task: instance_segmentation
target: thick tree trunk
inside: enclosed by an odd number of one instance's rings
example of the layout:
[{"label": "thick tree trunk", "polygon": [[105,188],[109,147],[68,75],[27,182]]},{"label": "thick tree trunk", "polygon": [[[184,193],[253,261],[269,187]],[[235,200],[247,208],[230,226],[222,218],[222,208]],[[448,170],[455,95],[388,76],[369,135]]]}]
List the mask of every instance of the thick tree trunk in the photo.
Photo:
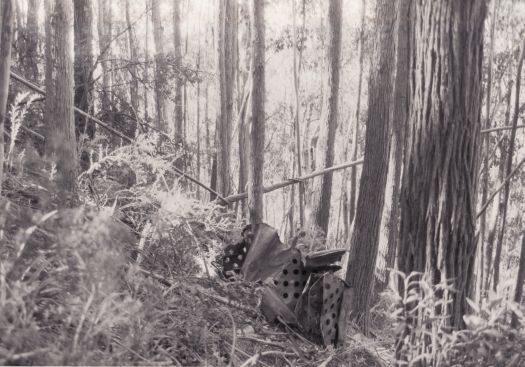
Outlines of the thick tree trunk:
[{"label": "thick tree trunk", "polygon": [[[401,223],[400,227],[399,270],[408,275],[414,272],[421,272],[428,283],[444,287],[436,295],[443,301],[435,313],[444,317],[444,324],[456,329],[463,326],[463,316],[467,311],[466,298],[471,285],[476,247],[476,199],[480,151],[482,62],[483,58],[483,33],[486,10],[486,2],[474,0],[454,1],[423,0],[414,2],[412,28],[414,33],[410,45],[410,85],[411,97],[407,143],[401,189]],[[416,314],[417,299],[406,305],[406,312],[414,312],[414,316],[407,319],[407,328],[400,333],[396,358],[400,360],[408,359],[405,343],[413,343],[415,338],[426,353],[432,352],[424,333],[435,324],[428,314]],[[419,292],[419,284],[413,281],[414,292]],[[426,365],[424,360],[417,365]],[[409,290],[401,289],[403,294]]]},{"label": "thick tree trunk", "polygon": [[256,224],[263,221],[263,185],[265,126],[265,44],[264,1],[252,0],[251,5],[252,18],[251,31],[252,59],[251,66],[251,107],[252,121],[250,149],[250,170],[248,198],[249,215],[251,224]]},{"label": "thick tree trunk", "polygon": [[233,101],[235,62],[235,55],[234,54],[237,34],[235,21],[236,17],[237,7],[234,0],[219,0],[218,19],[218,40],[217,45],[218,57],[217,62],[218,88],[220,105],[218,110],[216,130],[217,170],[217,191],[225,196],[229,195],[231,191],[230,173],[231,167],[230,162],[232,126],[234,99]]},{"label": "thick tree trunk", "polygon": [[[92,114],[93,110],[93,96],[92,91],[94,82],[92,73],[93,65],[93,15],[92,2],[89,0],[74,0],[74,48],[75,52],[74,73],[75,86],[74,101],[76,107],[88,113]],[[96,131],[95,124],[89,119],[78,114],[75,117],[75,125],[76,137],[82,148],[82,138],[93,139]],[[89,156],[88,152],[82,150],[80,164],[83,171],[89,169]]]},{"label": "thick tree trunk", "polygon": [[0,197],[2,188],[3,176],[4,154],[4,125],[6,117],[7,100],[9,88],[10,71],[11,61],[11,44],[13,35],[14,21],[14,0],[3,0],[0,6],[0,82]]},{"label": "thick tree trunk", "polygon": [[[317,162],[321,163],[323,167],[331,167],[334,163],[334,149],[337,126],[340,70],[341,42],[342,14],[342,5],[341,0],[330,0],[328,3],[328,48],[326,52],[326,59],[325,63],[326,69],[326,78],[324,90],[326,95],[323,98],[322,117],[321,121],[326,124],[326,128],[321,130],[325,132],[321,137],[322,142],[319,146],[317,157]],[[327,174],[320,176],[314,182],[312,202],[312,223],[324,232],[327,236],[330,214],[332,187],[332,173]]]},{"label": "thick tree trunk", "polygon": [[181,37],[180,22],[181,24],[180,12],[181,0],[173,0],[173,6],[174,48],[174,64],[176,76],[175,81],[175,110],[174,135],[176,144],[182,145],[183,143],[182,135],[183,131],[182,104],[182,93],[183,75],[181,67],[182,65],[181,42]]},{"label": "thick tree trunk", "polygon": [[411,0],[398,0],[397,6],[396,35],[396,76],[394,90],[393,107],[392,131],[390,149],[390,159],[387,178],[386,203],[383,210],[382,219],[382,233],[379,252],[382,263],[378,262],[379,277],[375,287],[376,294],[382,292],[388,284],[388,270],[394,267],[395,256],[397,249],[399,232],[400,190],[400,182],[405,139],[406,123],[409,105],[409,87],[408,83],[409,73],[408,67],[409,61],[408,55],[409,49],[409,29]]},{"label": "thick tree trunk", "polygon": [[[511,134],[509,140],[509,148],[506,159],[505,176],[506,177],[511,173],[516,137],[517,126],[519,115],[521,76],[522,69],[525,56],[525,38],[524,38],[518,62],[517,72],[515,84],[515,100]],[[503,247],[505,230],[506,230],[508,205],[510,194],[511,182],[510,180],[505,183],[503,191],[503,200],[501,210],[501,220],[500,237],[497,244],[494,260],[494,268],[492,288],[496,292],[499,281],[501,256]]]},{"label": "thick tree trunk", "polygon": [[164,51],[164,28],[162,24],[159,6],[160,0],[152,0],[152,9],[151,7],[154,40],[155,46],[155,100],[156,122],[157,127],[163,131],[167,131],[167,110],[165,93],[166,95],[166,80],[167,76],[166,69],[166,59]]},{"label": "thick tree trunk", "polygon": [[350,244],[350,252],[346,279],[354,290],[354,295],[351,304],[351,314],[355,317],[365,333],[368,333],[369,310],[379,243],[378,243],[388,166],[389,143],[392,114],[392,102],[394,89],[395,63],[395,2],[391,0],[379,0],[376,5],[376,36],[373,54],[370,67],[367,128],[365,138],[365,152],[354,226]]},{"label": "thick tree trunk", "polygon": [[45,34],[46,46],[46,70],[45,85],[46,95],[44,113],[44,120],[46,128],[46,156],[56,165],[58,190],[64,192],[62,197],[64,205],[68,205],[68,201],[72,199],[76,191],[77,165],[77,155],[73,109],[73,88],[74,84],[73,51],[73,5],[71,0],[46,0],[46,30]]}]

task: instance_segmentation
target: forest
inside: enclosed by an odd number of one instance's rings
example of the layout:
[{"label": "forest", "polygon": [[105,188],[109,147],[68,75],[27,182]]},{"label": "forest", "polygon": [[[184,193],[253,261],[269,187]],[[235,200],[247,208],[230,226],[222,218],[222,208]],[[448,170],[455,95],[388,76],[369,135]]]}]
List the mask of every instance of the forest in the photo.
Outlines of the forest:
[{"label": "forest", "polygon": [[520,214],[525,208],[525,98],[523,90],[525,51],[525,0],[0,0],[0,365],[289,366],[525,367],[525,223]]}]

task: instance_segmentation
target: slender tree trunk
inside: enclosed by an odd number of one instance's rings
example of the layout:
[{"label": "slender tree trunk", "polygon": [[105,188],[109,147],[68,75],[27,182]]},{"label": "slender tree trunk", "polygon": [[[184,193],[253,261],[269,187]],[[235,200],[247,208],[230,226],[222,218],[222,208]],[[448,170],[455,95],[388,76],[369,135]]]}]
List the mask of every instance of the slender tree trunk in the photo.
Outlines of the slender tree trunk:
[{"label": "slender tree trunk", "polygon": [[6,117],[6,109],[9,86],[11,59],[11,44],[13,35],[14,23],[14,0],[3,0],[0,6],[0,82],[0,198],[1,196],[3,177],[4,155],[4,125]]},{"label": "slender tree trunk", "polygon": [[394,267],[395,256],[397,248],[399,232],[399,213],[400,209],[399,194],[403,155],[405,140],[406,123],[409,105],[409,96],[408,81],[409,75],[408,66],[410,9],[412,0],[398,0],[397,4],[396,37],[396,76],[394,90],[393,107],[392,131],[390,149],[390,159],[387,178],[386,203],[383,210],[382,219],[382,229],[384,233],[379,251],[383,265],[382,271],[383,275],[376,283],[376,294],[382,292],[388,284],[388,270]]},{"label": "slender tree trunk", "polygon": [[[322,123],[326,123],[326,129],[322,129],[327,133],[322,137],[322,143],[318,152],[317,161],[321,163],[324,167],[331,167],[334,163],[334,152],[335,138],[337,127],[340,68],[341,44],[342,12],[342,5],[341,0],[330,0],[328,3],[328,49],[326,53],[326,58],[325,65],[327,69],[325,76],[326,78],[324,90],[326,94],[323,99],[322,116]],[[325,236],[327,236],[330,214],[332,187],[332,173],[320,176],[314,182],[312,206],[312,223],[323,231]]]},{"label": "slender tree trunk", "polygon": [[111,63],[112,53],[111,47],[112,29],[112,23],[111,4],[110,0],[98,0],[99,13],[98,16],[98,26],[99,44],[102,72],[102,82],[101,105],[102,111],[112,119],[111,112],[112,107],[111,104],[112,86],[111,79],[112,67]]},{"label": "slender tree trunk", "polygon": [[[145,24],[145,33],[144,42],[145,46],[144,55],[145,53],[144,59],[145,61],[144,66],[143,83],[144,91],[143,89],[144,107],[144,120],[147,124],[149,121],[148,109],[149,103],[148,105],[149,71],[149,21],[146,15]],[[145,12],[146,14],[150,11],[149,0],[145,0]]]},{"label": "slender tree trunk", "polygon": [[[436,331],[431,328],[437,324],[431,318],[444,317],[442,325],[460,329],[463,325],[463,316],[468,311],[466,299],[471,286],[476,248],[476,199],[480,151],[482,62],[483,58],[483,36],[486,2],[474,0],[454,1],[438,0],[414,1],[412,22],[413,35],[410,39],[410,85],[411,97],[407,143],[401,188],[401,219],[398,263],[400,271],[408,275],[414,272],[424,273],[423,278],[432,285],[440,285],[442,289],[435,294],[443,302],[431,313],[417,313],[418,299],[406,304],[403,312],[408,315],[406,328],[398,334],[396,359],[402,362],[412,358],[423,353],[435,354],[427,333]],[[400,288],[402,296],[413,290],[417,294],[423,291],[417,282],[420,276],[416,276],[408,289]],[[424,349],[406,349],[407,344],[415,342]],[[430,361],[424,359],[414,365],[427,366]]]},{"label": "slender tree trunk", "polygon": [[[492,76],[493,62],[495,27],[497,16],[497,12],[499,0],[493,0],[492,18],[490,31],[488,71],[486,94],[485,117],[485,129],[489,129],[491,125],[490,117],[491,109]],[[476,298],[479,303],[484,292],[483,288],[485,276],[484,275],[484,257],[485,253],[484,249],[486,245],[486,210],[480,218],[480,244],[477,256],[478,271],[476,283]],[[484,134],[483,139],[483,170],[481,194],[481,203],[486,203],[488,196],[489,174],[490,169],[489,164],[489,157],[490,145],[489,134]]]},{"label": "slender tree trunk", "polygon": [[[249,7],[248,1],[246,0],[241,2],[240,11],[242,22],[242,32],[240,38],[240,47],[238,47],[239,57],[239,80],[238,87],[244,86],[244,90],[243,94],[251,92],[247,83],[249,78],[251,57],[250,56],[250,30]],[[242,110],[242,114],[239,119],[239,133],[238,137],[239,153],[239,177],[238,188],[239,192],[245,192],[247,189],[247,184],[249,173],[249,139],[250,113],[249,100],[248,105]],[[240,205],[241,207],[241,218],[248,218],[247,205],[246,200],[242,200]],[[242,99],[238,104],[238,108],[242,109]]]},{"label": "slender tree trunk", "polygon": [[220,104],[217,117],[216,134],[217,166],[217,191],[223,195],[228,196],[231,192],[230,172],[231,170],[230,162],[232,126],[234,99],[233,101],[235,66],[234,54],[237,34],[235,21],[236,17],[237,7],[234,0],[220,0],[218,12],[218,37],[217,48],[218,52],[217,67],[219,100]]},{"label": "slender tree trunk", "polygon": [[368,333],[369,321],[369,310],[378,250],[378,242],[384,198],[388,166],[389,142],[392,114],[392,103],[394,88],[395,64],[395,2],[391,0],[379,0],[376,5],[376,27],[377,31],[370,71],[368,104],[369,108],[365,141],[365,152],[360,185],[360,191],[357,204],[354,228],[350,245],[350,252],[346,279],[354,290],[354,294],[351,304],[351,310],[364,332]]},{"label": "slender tree trunk", "polygon": [[[517,72],[515,86],[515,101],[513,118],[512,123],[512,128],[509,140],[509,148],[506,159],[505,178],[512,172],[512,164],[515,145],[517,125],[519,116],[520,88],[521,84],[521,75],[525,54],[525,38],[524,38],[518,62]],[[500,237],[497,244],[494,260],[494,270],[492,287],[496,292],[499,281],[501,256],[502,252],[507,219],[508,203],[510,195],[511,182],[510,180],[505,183],[503,191],[503,201],[501,211],[501,220]]]},{"label": "slender tree trunk", "polygon": [[183,145],[182,132],[183,128],[182,109],[182,93],[183,75],[181,67],[182,67],[181,42],[181,34],[180,25],[181,21],[180,16],[180,12],[181,0],[173,0],[173,16],[174,38],[174,65],[176,74],[175,83],[175,114],[174,135],[176,144]]},{"label": "slender tree trunk", "polygon": [[152,19],[155,49],[155,96],[156,118],[156,123],[158,128],[164,131],[167,131],[167,110],[165,94],[166,94],[166,79],[167,75],[166,70],[166,59],[164,51],[164,28],[162,24],[159,6],[160,0],[152,0]]},{"label": "slender tree trunk", "polygon": [[251,107],[252,121],[250,151],[250,170],[248,198],[250,221],[251,225],[263,222],[263,185],[265,126],[265,31],[264,2],[257,0],[251,0],[252,23],[251,28],[252,59],[251,66],[251,96],[252,100]]},{"label": "slender tree trunk", "polygon": [[[302,163],[301,154],[302,150],[301,145],[301,131],[299,121],[300,97],[299,80],[299,72],[300,64],[298,65],[296,60],[297,50],[296,21],[295,0],[292,0],[293,22],[293,70],[294,92],[295,99],[294,112],[294,128],[296,148],[297,172],[300,177],[302,174]],[[305,193],[304,183],[300,182],[298,191],[299,197],[299,216],[300,226],[304,227],[305,222],[304,207]]]},{"label": "slender tree trunk", "polygon": [[[135,114],[139,107],[138,75],[137,70],[138,59],[137,44],[137,40],[133,25],[131,21],[130,12],[130,0],[126,0],[125,5],[126,21],[128,37],[128,46],[129,48],[131,65],[129,69],[130,77],[130,99],[131,105]],[[138,115],[133,117],[138,118]]]},{"label": "slender tree trunk", "polygon": [[[504,204],[504,198],[503,193],[499,191],[494,202],[494,207],[487,237],[487,242],[484,251],[484,289],[489,291],[493,273],[494,247],[495,242],[498,249],[503,240],[503,233],[497,231],[501,221],[501,216]],[[498,182],[504,182],[505,178],[505,170],[508,151],[508,138],[505,131],[499,147],[500,149],[500,159],[498,171]],[[512,83],[510,83],[506,99],[505,126],[507,126],[510,122],[510,118]]]},{"label": "slender tree trunk", "polygon": [[[363,67],[364,61],[365,24],[366,6],[366,0],[362,0],[361,7],[361,21],[359,41],[360,42],[359,51],[359,74],[358,83],[355,121],[353,141],[353,146],[351,160],[353,161],[357,160],[359,151],[360,121],[361,96],[362,92]],[[355,217],[357,198],[357,167],[352,167],[350,172],[350,200],[349,207],[350,211],[349,216],[349,228]]]},{"label": "slender tree trunk", "polygon": [[[517,304],[521,304],[521,302],[523,295],[523,288],[525,280],[525,232],[522,233],[521,248],[519,262],[518,271],[516,279],[516,283],[514,295],[514,300]],[[519,324],[517,316],[513,312],[512,323],[512,327],[518,328]]]},{"label": "slender tree trunk", "polygon": [[73,199],[76,192],[77,164],[77,155],[73,109],[73,89],[74,85],[73,52],[73,5],[71,0],[46,0],[46,59],[46,72],[45,85],[46,95],[44,113],[44,120],[46,128],[46,156],[56,165],[58,190],[65,192],[62,196],[63,205],[69,205],[71,199]]},{"label": "slender tree trunk", "polygon": [[[197,167],[197,180],[201,181],[200,180],[201,174],[201,128],[200,113],[201,107],[200,103],[201,91],[201,85],[200,74],[197,80],[196,95],[197,93],[196,100],[196,109],[197,141],[196,163]],[[200,36],[199,41],[196,66],[197,72],[200,72],[201,56]],[[200,187],[197,190],[197,199],[200,200]]]},{"label": "slender tree trunk", "polygon": [[[93,97],[92,90],[94,81],[92,72],[93,64],[93,12],[91,0],[74,0],[74,48],[75,52],[74,73],[75,86],[74,101],[76,107],[88,113],[92,114],[93,110]],[[77,114],[75,117],[75,129],[77,139],[81,148],[80,166],[83,171],[89,169],[89,152],[82,150],[84,138],[93,139],[96,131],[94,122],[84,116]]]},{"label": "slender tree trunk", "polygon": [[39,79],[38,64],[38,16],[40,0],[28,0],[27,16],[26,21],[26,43],[25,41],[26,50],[24,68],[25,73],[24,74],[27,79],[38,83]]}]

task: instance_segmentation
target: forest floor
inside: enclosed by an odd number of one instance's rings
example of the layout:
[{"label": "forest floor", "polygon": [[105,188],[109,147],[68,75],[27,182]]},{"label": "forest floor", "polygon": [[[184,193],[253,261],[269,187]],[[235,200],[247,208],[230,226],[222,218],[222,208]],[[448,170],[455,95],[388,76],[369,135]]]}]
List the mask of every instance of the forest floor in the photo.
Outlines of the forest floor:
[{"label": "forest floor", "polygon": [[54,187],[45,175],[45,164],[35,156],[24,157],[23,169],[11,168],[7,173],[0,205],[0,265],[0,365],[103,365],[320,366],[388,366],[392,353],[391,324],[380,307],[374,312],[375,338],[366,338],[350,327],[346,345],[342,348],[324,347],[311,342],[294,329],[282,324],[270,324],[259,311],[260,293],[257,285],[241,281],[224,281],[214,275],[211,267],[200,268],[203,263],[211,263],[213,256],[240,236],[241,226],[220,207],[189,198],[179,190],[156,189],[157,185],[173,185],[175,179],[166,175],[163,184],[158,180],[139,184],[123,159],[110,160],[80,178],[80,200],[66,209],[60,208]]}]

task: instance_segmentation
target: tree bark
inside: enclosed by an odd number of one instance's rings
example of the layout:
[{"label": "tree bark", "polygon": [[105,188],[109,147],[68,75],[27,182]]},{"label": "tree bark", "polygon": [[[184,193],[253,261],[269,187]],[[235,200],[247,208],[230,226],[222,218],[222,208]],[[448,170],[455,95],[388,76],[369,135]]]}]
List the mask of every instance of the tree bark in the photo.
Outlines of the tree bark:
[{"label": "tree bark", "polygon": [[[299,60],[299,66],[296,60],[297,58],[296,12],[295,7],[295,0],[292,0],[293,24],[293,75],[295,104],[294,105],[294,120],[295,150],[297,165],[297,172],[300,177],[302,174],[302,161],[301,154],[302,150],[301,143],[301,132],[299,120],[300,98],[300,91],[299,87],[300,79],[300,66],[301,60]],[[299,218],[300,226],[303,227],[305,219],[304,210],[305,190],[304,183],[300,182],[298,191],[299,199]]]},{"label": "tree bark", "polygon": [[395,2],[391,0],[379,0],[376,5],[376,38],[370,67],[367,127],[365,137],[365,152],[354,226],[350,244],[350,251],[346,279],[354,290],[354,295],[351,305],[351,312],[366,334],[369,330],[369,311],[378,247],[378,241],[387,175],[390,131],[392,115],[392,102],[394,89],[395,63]]},{"label": "tree bark", "polygon": [[[318,152],[316,161],[321,163],[323,167],[331,167],[334,163],[334,153],[335,137],[337,129],[339,89],[341,48],[342,8],[341,0],[330,0],[328,3],[328,46],[325,63],[326,69],[325,77],[326,77],[324,90],[326,95],[323,98],[322,117],[321,121],[328,128],[322,129],[325,133],[321,138],[322,144],[319,144]],[[312,223],[324,232],[325,237],[328,233],[330,214],[332,187],[332,172],[317,178],[314,182],[312,202]]]},{"label": "tree bark", "polygon": [[379,251],[382,265],[378,262],[378,269],[382,277],[377,279],[375,290],[376,294],[383,292],[388,284],[388,270],[394,267],[395,256],[398,245],[400,204],[399,200],[400,182],[405,139],[406,124],[409,105],[409,87],[408,83],[409,73],[408,66],[410,10],[412,0],[398,0],[397,4],[396,37],[396,71],[394,91],[392,129],[390,148],[390,157],[387,180],[386,201],[387,205],[384,206],[381,223],[384,235],[380,244]]},{"label": "tree bark", "polygon": [[233,20],[236,16],[237,8],[234,0],[220,0],[218,11],[218,34],[217,45],[218,57],[217,62],[218,88],[220,105],[218,110],[216,130],[217,168],[216,175],[217,191],[225,196],[229,195],[231,191],[230,173],[231,169],[230,162],[232,124],[234,100],[233,100],[235,64],[234,55],[237,33]]},{"label": "tree bark", "polygon": [[128,38],[128,43],[130,60],[131,64],[129,68],[130,80],[130,101],[132,108],[134,112],[134,117],[137,119],[136,111],[139,109],[139,93],[138,89],[139,77],[137,72],[138,56],[137,44],[137,40],[133,25],[131,21],[130,10],[130,1],[126,0],[125,4],[126,22]]},{"label": "tree bark", "polygon": [[252,121],[250,149],[250,174],[248,188],[248,202],[250,221],[252,225],[263,222],[263,186],[265,127],[265,43],[264,2],[257,0],[251,0],[251,10],[252,14],[251,35],[252,60],[251,65],[251,107]]},{"label": "tree bark", "polygon": [[152,17],[153,31],[155,47],[155,99],[156,121],[157,127],[163,131],[167,131],[167,110],[165,93],[167,88],[166,81],[167,76],[166,69],[166,59],[164,51],[164,28],[162,24],[159,6],[160,0],[152,0],[152,9],[151,7]]},{"label": "tree bark", "polygon": [[[238,73],[241,80],[238,85],[244,85],[243,94],[250,92],[248,82],[249,78],[251,57],[250,50],[250,28],[249,5],[246,0],[241,2],[240,8],[241,22],[242,26],[241,31],[239,52],[240,66]],[[239,119],[239,132],[238,137],[239,159],[239,177],[238,188],[239,192],[243,192],[247,190],[247,185],[249,173],[249,129],[251,117],[250,112],[251,107],[245,107],[241,112],[242,114]],[[240,206],[241,218],[248,218],[247,204],[245,200],[242,200]],[[242,109],[242,101],[240,101],[239,108]],[[250,106],[249,100],[247,105]]]},{"label": "tree bark", "polygon": [[[525,54],[525,38],[524,38],[518,62],[517,72],[515,84],[515,100],[511,134],[509,140],[509,149],[506,158],[505,177],[511,173],[516,137],[517,126],[519,115],[520,89],[521,83],[521,75]],[[495,292],[499,283],[500,265],[507,219],[508,203],[510,195],[511,182],[510,180],[505,183],[503,191],[503,200],[501,208],[501,221],[500,236],[496,247],[496,251],[494,259],[494,268],[492,288]]]},{"label": "tree bark", "polygon": [[3,176],[4,154],[4,125],[6,117],[7,102],[9,87],[11,59],[11,44],[13,36],[14,20],[14,0],[4,0],[0,5],[0,81],[0,197],[1,195]]},{"label": "tree bark", "polygon": [[[494,46],[495,27],[497,16],[497,12],[499,1],[493,0],[492,18],[490,31],[488,71],[486,93],[485,118],[485,129],[491,128],[491,107],[492,77]],[[476,298],[479,303],[484,292],[483,288],[485,276],[484,275],[484,260],[486,240],[486,213],[483,213],[480,219],[480,244],[478,251],[476,290]],[[489,135],[485,134],[483,138],[483,170],[481,194],[481,203],[487,202],[490,169],[489,162],[489,158],[490,142]]]},{"label": "tree bark", "polygon": [[58,190],[62,192],[63,205],[67,205],[73,199],[76,192],[77,164],[77,155],[73,109],[73,88],[74,84],[73,49],[73,5],[71,0],[46,0],[46,30],[45,34],[46,46],[46,68],[45,85],[46,95],[44,111],[44,120],[46,128],[46,156],[56,165]]},{"label": "tree bark", "polygon": [[[362,0],[361,7],[361,20],[359,42],[360,42],[359,49],[359,72],[356,107],[355,120],[353,139],[353,146],[351,160],[356,161],[359,153],[360,120],[361,97],[362,91],[363,68],[364,60],[365,25],[366,5],[366,0]],[[350,185],[348,227],[350,228],[353,221],[354,221],[357,201],[357,167],[353,167],[350,172]]]},{"label": "tree bark", "polygon": [[26,30],[25,34],[26,38],[25,46],[26,48],[24,64],[24,74],[27,79],[38,83],[39,79],[38,64],[38,15],[40,0],[28,0],[27,16],[26,21]]},{"label": "tree bark", "polygon": [[[475,234],[476,220],[476,199],[480,152],[482,63],[483,57],[483,33],[487,2],[472,0],[458,1],[434,0],[414,1],[412,24],[413,36],[410,43],[410,83],[411,99],[409,115],[409,126],[401,190],[401,222],[400,227],[399,270],[408,275],[414,272],[421,272],[430,284],[444,286],[435,294],[442,302],[435,310],[436,314],[444,317],[443,324],[457,329],[463,326],[463,316],[467,311],[466,298],[472,282],[474,259],[477,243]],[[407,318],[407,328],[398,335],[397,360],[407,360],[404,344],[413,342],[416,337],[424,351],[431,354],[429,341],[424,333],[435,324],[428,314],[417,314],[417,301],[406,304],[406,312],[414,312],[414,317]],[[411,284],[416,293],[420,292],[419,283],[415,282]],[[401,288],[402,295],[409,290]]]},{"label": "tree bark", "polygon": [[182,86],[183,82],[181,46],[181,34],[180,25],[181,21],[180,12],[181,0],[173,0],[173,20],[174,34],[173,32],[174,40],[174,64],[176,76],[175,81],[175,109],[174,136],[176,144],[183,145],[183,127],[182,104]]},{"label": "tree bark", "polygon": [[112,108],[111,103],[112,89],[111,72],[112,64],[111,60],[112,56],[111,44],[112,34],[112,25],[111,2],[110,0],[98,0],[98,8],[99,12],[98,17],[98,22],[97,26],[99,39],[100,63],[102,70],[102,89],[100,101],[101,101],[101,109],[104,114],[111,116],[111,112]]},{"label": "tree bark", "polygon": [[[75,53],[74,68],[74,79],[75,83],[74,102],[75,106],[89,114],[93,114],[93,97],[92,90],[94,81],[92,72],[93,66],[93,12],[91,0],[74,0],[74,49]],[[75,117],[75,127],[76,137],[81,147],[84,144],[80,138],[84,137],[88,139],[93,139],[95,134],[96,128],[94,123],[86,117],[76,114]],[[89,169],[89,153],[82,150],[80,163],[82,171]]]},{"label": "tree bark", "polygon": [[[517,304],[521,304],[521,302],[523,295],[523,288],[525,280],[525,232],[522,233],[521,248],[519,262],[518,271],[516,279],[516,283],[514,295],[514,300]],[[517,328],[519,324],[517,316],[513,313],[512,320],[512,327]]]},{"label": "tree bark", "polygon": [[[494,207],[487,237],[487,242],[484,249],[484,289],[489,291],[493,274],[494,246],[495,242],[498,249],[503,240],[503,233],[497,230],[500,224],[504,203],[504,197],[501,191],[497,193],[497,198],[494,202]],[[498,170],[498,182],[504,183],[506,178],[506,174],[505,170],[508,151],[508,138],[505,131],[503,134],[502,140],[499,146],[500,152],[500,160]],[[506,101],[505,124],[508,126],[510,119],[512,83],[511,82],[506,97]]]}]

